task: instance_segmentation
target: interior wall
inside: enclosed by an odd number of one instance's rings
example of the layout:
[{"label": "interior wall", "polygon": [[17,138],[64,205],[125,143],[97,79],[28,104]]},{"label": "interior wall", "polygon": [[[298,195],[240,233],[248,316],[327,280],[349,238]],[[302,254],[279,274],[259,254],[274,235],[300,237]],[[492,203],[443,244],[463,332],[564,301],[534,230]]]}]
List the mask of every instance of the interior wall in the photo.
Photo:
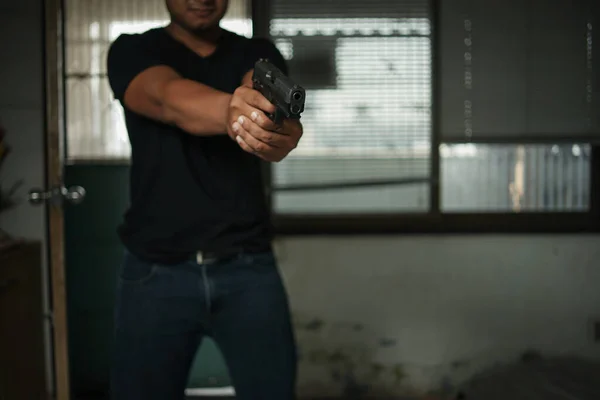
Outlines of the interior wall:
[{"label": "interior wall", "polygon": [[[17,197],[24,200],[28,190],[34,187],[44,187],[44,150],[43,145],[44,123],[43,72],[42,3],[31,0],[20,2],[5,0],[0,0],[0,54],[11,56],[0,61],[0,122],[7,132],[7,140],[13,151],[0,171],[2,184],[6,186],[23,179],[23,183]],[[0,225],[13,235],[39,240],[44,239],[44,208],[33,208],[24,201],[17,207],[5,215],[0,215]]]},{"label": "interior wall", "polygon": [[[43,2],[32,0],[13,1],[9,0],[0,0],[0,53],[2,57],[0,63],[0,123],[6,130],[8,144],[13,150],[0,171],[0,182],[6,189],[19,180],[23,180],[16,197],[20,203],[13,209],[0,215],[0,228],[15,237],[30,240],[41,241],[45,247],[46,226],[45,211],[44,207],[34,207],[27,203],[26,199],[28,191],[33,188],[44,188],[45,181],[44,168],[45,163],[44,132],[45,127],[44,112],[43,25]],[[45,253],[41,262],[44,282],[47,282]],[[46,285],[44,287],[44,308],[48,310]],[[49,341],[49,326],[45,320],[46,340]],[[45,346],[47,350],[46,358],[50,361],[49,346]],[[51,380],[49,374],[48,383],[51,391]],[[48,367],[48,374],[52,373]]]},{"label": "interior wall", "polygon": [[424,236],[415,236],[285,238],[277,241],[277,251],[292,302],[301,357],[300,385],[304,394],[329,395],[360,390],[379,395],[453,389],[464,379],[498,362],[515,361],[526,350],[535,350],[547,355],[564,354],[600,357],[600,344],[593,341],[591,321],[600,319],[600,293],[597,284],[600,280],[600,237],[576,235],[505,235]]}]

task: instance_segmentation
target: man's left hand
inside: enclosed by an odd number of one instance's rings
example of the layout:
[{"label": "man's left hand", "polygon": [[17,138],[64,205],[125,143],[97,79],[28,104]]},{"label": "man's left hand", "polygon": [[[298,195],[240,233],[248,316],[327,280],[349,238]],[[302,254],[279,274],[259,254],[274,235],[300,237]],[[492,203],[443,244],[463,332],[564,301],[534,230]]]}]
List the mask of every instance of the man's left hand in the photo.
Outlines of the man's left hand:
[{"label": "man's left hand", "polygon": [[278,162],[284,159],[292,150],[296,148],[303,133],[303,127],[299,120],[289,119],[285,119],[281,125],[277,125],[267,117],[261,110],[256,110],[251,113],[249,117],[242,115],[233,123],[232,128],[233,132],[238,135],[236,139],[242,149],[259,157],[268,162]]}]

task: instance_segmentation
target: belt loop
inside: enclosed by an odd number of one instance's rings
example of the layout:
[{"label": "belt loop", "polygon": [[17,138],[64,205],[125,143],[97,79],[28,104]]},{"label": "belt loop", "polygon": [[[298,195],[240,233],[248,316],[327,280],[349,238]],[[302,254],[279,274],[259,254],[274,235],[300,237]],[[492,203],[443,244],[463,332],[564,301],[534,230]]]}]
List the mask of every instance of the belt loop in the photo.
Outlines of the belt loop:
[{"label": "belt loop", "polygon": [[196,261],[198,264],[202,264],[203,262],[203,257],[204,259],[202,252],[200,251],[199,250],[196,254]]}]

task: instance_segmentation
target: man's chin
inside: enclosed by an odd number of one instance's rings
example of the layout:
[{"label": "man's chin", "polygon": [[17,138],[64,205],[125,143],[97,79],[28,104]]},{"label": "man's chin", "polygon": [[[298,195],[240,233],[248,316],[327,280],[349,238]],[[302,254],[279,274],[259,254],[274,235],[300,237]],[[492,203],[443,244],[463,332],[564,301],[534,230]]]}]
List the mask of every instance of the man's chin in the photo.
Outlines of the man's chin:
[{"label": "man's chin", "polygon": [[219,26],[219,22],[209,21],[204,21],[200,22],[196,21],[193,22],[187,21],[180,25],[190,32],[199,33],[205,32],[213,30]]},{"label": "man's chin", "polygon": [[197,25],[191,28],[190,30],[196,34],[203,34],[211,32],[215,32],[216,30],[220,29],[220,27],[218,23],[214,24],[207,24]]}]

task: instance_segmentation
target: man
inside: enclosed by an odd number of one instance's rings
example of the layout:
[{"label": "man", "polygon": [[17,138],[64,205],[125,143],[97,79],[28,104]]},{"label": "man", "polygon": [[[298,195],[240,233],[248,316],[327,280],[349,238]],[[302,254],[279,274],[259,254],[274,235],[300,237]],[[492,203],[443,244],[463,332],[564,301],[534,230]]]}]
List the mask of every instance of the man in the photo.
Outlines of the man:
[{"label": "man", "polygon": [[115,356],[110,394],[114,400],[174,400],[183,398],[190,368],[203,337],[213,336],[225,359],[239,400],[293,400],[296,371],[296,353],[287,297],[270,244],[271,240],[269,217],[261,174],[261,161],[278,162],[295,148],[303,132],[299,121],[286,120],[278,127],[265,116],[276,108],[251,86],[252,67],[259,58],[267,58],[286,73],[285,61],[272,43],[263,39],[248,39],[221,29],[219,23],[227,8],[227,0],[166,0],[172,22],[167,26],[136,35],[121,35],[110,47],[107,64],[109,81],[115,97],[123,106],[132,149],[130,206],[118,232],[127,250],[119,279],[116,312]]}]

